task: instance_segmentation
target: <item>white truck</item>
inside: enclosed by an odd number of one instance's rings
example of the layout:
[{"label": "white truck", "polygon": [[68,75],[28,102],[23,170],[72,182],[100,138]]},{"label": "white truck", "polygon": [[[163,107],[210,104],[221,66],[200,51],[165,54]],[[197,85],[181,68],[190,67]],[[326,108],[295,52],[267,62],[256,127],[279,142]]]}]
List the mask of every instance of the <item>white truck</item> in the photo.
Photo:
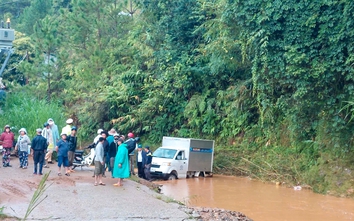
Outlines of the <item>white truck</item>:
[{"label": "white truck", "polygon": [[183,178],[203,176],[212,176],[214,145],[214,140],[207,140],[187,138],[163,137],[162,146],[154,151],[150,170],[151,176],[171,180],[179,178]]}]

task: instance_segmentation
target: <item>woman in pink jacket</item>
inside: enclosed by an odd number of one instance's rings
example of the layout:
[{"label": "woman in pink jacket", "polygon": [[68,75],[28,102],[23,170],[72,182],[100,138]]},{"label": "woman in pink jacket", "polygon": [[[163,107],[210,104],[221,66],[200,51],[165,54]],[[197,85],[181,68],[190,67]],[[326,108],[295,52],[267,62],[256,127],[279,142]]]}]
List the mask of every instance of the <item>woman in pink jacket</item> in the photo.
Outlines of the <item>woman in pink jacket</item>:
[{"label": "woman in pink jacket", "polygon": [[3,153],[3,167],[11,167],[10,162],[10,157],[11,149],[13,146],[14,138],[14,134],[12,133],[9,125],[6,125],[4,128],[4,132],[1,134],[0,139],[0,143],[3,147],[4,148]]}]

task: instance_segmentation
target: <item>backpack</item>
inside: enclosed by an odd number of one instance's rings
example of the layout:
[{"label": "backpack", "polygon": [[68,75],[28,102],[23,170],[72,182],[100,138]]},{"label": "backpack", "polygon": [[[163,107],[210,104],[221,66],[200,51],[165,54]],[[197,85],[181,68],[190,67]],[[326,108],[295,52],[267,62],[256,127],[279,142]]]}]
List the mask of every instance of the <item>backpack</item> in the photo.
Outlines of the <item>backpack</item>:
[{"label": "backpack", "polygon": [[131,138],[125,142],[127,144],[128,148],[128,154],[132,153],[135,149],[136,147],[136,143],[135,139]]}]

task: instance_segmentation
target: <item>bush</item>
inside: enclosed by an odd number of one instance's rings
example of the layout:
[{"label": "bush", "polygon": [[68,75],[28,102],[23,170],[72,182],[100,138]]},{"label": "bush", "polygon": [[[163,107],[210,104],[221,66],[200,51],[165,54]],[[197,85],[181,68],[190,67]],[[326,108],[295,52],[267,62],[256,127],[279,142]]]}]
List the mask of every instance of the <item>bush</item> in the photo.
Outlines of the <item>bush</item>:
[{"label": "bush", "polygon": [[3,125],[2,124],[1,128],[7,124],[11,126],[13,133],[18,134],[18,130],[23,127],[27,129],[28,135],[31,139],[36,135],[35,128],[43,128],[43,123],[45,123],[49,118],[53,118],[59,128],[65,125],[64,109],[59,103],[55,102],[48,102],[44,100],[37,98],[23,92],[17,92],[15,93],[8,93],[6,99],[5,104],[0,115],[0,121]]}]

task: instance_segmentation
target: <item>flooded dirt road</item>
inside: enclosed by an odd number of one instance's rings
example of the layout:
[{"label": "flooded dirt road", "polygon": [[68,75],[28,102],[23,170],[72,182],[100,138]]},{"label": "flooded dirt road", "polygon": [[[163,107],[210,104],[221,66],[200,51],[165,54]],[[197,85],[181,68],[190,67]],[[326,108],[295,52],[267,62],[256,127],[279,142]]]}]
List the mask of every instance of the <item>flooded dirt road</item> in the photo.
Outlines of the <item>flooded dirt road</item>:
[{"label": "flooded dirt road", "polygon": [[161,181],[157,183],[163,184],[162,193],[175,199],[185,203],[190,206],[215,207],[238,211],[246,214],[256,221],[297,221],[302,220],[321,221],[325,220],[329,221],[340,220],[354,220],[354,200],[321,195],[313,193],[309,190],[296,190],[273,184],[266,184],[246,178],[222,176],[215,175],[211,178],[197,178],[183,179],[171,181]]},{"label": "flooded dirt road", "polygon": [[[144,220],[149,221],[163,220],[178,221],[189,219],[189,215],[179,209],[179,205],[174,203],[169,203],[161,200],[161,196],[144,185],[140,184],[128,179],[123,180],[124,186],[120,187],[112,186],[118,181],[109,176],[103,179],[106,185],[102,185],[94,186],[93,171],[92,167],[80,169],[68,176],[57,176],[57,166],[53,164],[49,169],[45,169],[43,173],[51,172],[46,183],[48,188],[43,195],[44,201],[35,208],[29,216],[27,220],[48,220],[79,221],[86,220],[109,221],[121,220],[138,221]],[[0,209],[7,215],[21,218],[25,217],[26,211],[29,205],[30,201],[42,178],[42,176],[32,174],[33,168],[32,159],[27,170],[18,168],[18,158],[12,161],[13,167],[9,168],[0,167]],[[16,221],[19,219],[13,218],[7,219]]]}]

